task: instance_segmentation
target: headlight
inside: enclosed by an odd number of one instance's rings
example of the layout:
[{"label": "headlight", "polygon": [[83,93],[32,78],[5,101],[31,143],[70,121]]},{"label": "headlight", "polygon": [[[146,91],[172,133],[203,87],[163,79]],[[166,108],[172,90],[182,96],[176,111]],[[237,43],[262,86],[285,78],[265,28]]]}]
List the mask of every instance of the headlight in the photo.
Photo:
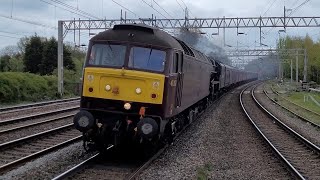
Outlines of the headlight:
[{"label": "headlight", "polygon": [[129,103],[125,103],[124,105],[124,109],[128,110],[131,109],[131,104]]},{"label": "headlight", "polygon": [[106,91],[110,91],[111,90],[111,86],[110,85],[106,85],[105,88]]},{"label": "headlight", "polygon": [[141,88],[136,88],[136,90],[135,90],[137,94],[141,94],[142,91]]}]

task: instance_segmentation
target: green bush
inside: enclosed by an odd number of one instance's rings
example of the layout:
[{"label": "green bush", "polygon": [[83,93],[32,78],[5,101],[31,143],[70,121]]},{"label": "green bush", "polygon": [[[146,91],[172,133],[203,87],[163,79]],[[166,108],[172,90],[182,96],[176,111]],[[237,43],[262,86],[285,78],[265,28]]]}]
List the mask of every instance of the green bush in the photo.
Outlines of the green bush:
[{"label": "green bush", "polygon": [[15,72],[2,72],[0,75],[0,103],[11,103],[21,101],[38,101],[52,99],[56,98],[57,84],[57,78],[54,76],[42,76],[29,73]]}]

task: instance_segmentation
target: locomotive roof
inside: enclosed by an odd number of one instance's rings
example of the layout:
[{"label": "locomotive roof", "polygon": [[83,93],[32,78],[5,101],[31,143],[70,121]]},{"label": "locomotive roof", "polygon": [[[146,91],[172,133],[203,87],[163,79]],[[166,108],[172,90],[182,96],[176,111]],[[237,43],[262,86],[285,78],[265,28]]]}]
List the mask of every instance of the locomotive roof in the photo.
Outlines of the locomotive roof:
[{"label": "locomotive roof", "polygon": [[157,28],[156,28],[142,24],[120,24],[114,26],[113,29],[108,30],[101,32],[95,36],[91,38],[90,42],[91,41],[117,41],[128,42],[141,43],[151,45],[160,46],[168,48],[174,48],[183,50],[182,49],[182,48],[178,41],[172,37],[172,36],[165,32]]}]

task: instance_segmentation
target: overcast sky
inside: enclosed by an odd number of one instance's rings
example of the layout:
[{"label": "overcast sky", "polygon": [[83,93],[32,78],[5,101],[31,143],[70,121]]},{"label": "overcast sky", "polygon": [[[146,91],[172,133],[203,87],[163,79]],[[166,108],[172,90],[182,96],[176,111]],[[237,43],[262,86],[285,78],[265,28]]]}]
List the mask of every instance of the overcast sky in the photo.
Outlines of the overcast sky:
[{"label": "overcast sky", "polygon": [[[0,0],[0,49],[9,45],[16,45],[19,38],[37,33],[38,35],[48,37],[53,36],[57,37],[57,31],[55,28],[58,20],[69,20],[75,18],[88,19],[65,10],[70,8],[59,5],[56,0]],[[172,16],[176,18],[180,18],[184,17],[184,13],[182,9],[186,5],[190,10],[190,17],[248,17],[269,16],[283,16],[283,8],[285,4],[287,8],[295,8],[306,0],[221,0],[155,0],[167,13],[162,10],[153,0],[143,0],[147,3],[152,4],[154,8],[167,17]],[[111,19],[120,17],[120,10],[124,9],[111,0],[60,0],[74,8],[83,11],[76,13],[83,14],[84,11],[94,17]],[[236,36],[236,29],[228,29],[226,35],[226,44],[233,46],[248,46],[252,47],[260,45],[254,41],[259,41],[259,29],[239,29],[239,32],[244,32],[248,34]],[[164,18],[141,0],[113,0],[132,11],[127,14],[128,18],[151,17],[151,14],[155,14],[159,18]],[[320,16],[320,0],[311,0],[296,11],[292,16]],[[286,31],[288,35],[303,36],[307,33],[316,40],[320,37],[320,28],[290,28]],[[279,28],[274,28],[263,38],[263,43],[271,46],[275,46]],[[87,44],[89,36],[87,30],[81,33],[81,44]],[[222,45],[222,32],[220,35],[211,37],[215,44]],[[73,33],[69,33],[64,41],[66,41],[74,43],[74,38]],[[204,29],[208,34],[218,30],[209,30]],[[30,23],[36,23],[44,25],[46,27],[30,24]],[[271,29],[263,29],[264,34]],[[20,21],[26,21],[31,22],[27,23]],[[77,37],[75,43],[78,43]]]}]

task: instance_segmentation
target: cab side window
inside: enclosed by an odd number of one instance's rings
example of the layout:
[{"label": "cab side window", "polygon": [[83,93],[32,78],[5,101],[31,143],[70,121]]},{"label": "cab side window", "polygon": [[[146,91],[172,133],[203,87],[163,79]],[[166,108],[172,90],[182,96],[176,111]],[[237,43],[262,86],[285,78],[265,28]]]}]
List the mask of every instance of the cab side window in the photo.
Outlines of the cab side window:
[{"label": "cab side window", "polygon": [[178,73],[178,64],[179,54],[176,52],[174,52],[173,60],[172,67],[172,68],[171,72],[174,73]]}]

